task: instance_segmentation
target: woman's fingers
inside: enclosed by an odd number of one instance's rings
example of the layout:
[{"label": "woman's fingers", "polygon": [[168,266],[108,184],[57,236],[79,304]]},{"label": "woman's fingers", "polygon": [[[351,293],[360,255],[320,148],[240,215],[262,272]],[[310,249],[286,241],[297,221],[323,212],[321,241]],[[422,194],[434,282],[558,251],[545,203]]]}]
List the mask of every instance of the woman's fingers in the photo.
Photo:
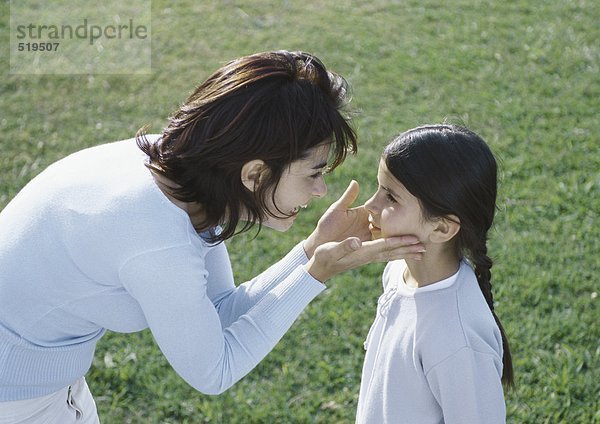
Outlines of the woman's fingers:
[{"label": "woman's fingers", "polygon": [[313,256],[305,267],[311,275],[320,281],[324,281],[339,273],[373,262],[385,262],[400,259],[421,259],[425,248],[415,236],[401,236],[399,237],[387,238],[363,242],[357,237],[351,237],[339,242],[325,243],[318,247]]},{"label": "woman's fingers", "polygon": [[349,209],[354,202],[357,198],[360,191],[358,181],[352,180],[347,188],[340,198],[332,205],[336,209]]},{"label": "woman's fingers", "polygon": [[359,261],[364,264],[372,262],[385,262],[400,259],[421,259],[424,252],[425,248],[416,237],[410,236],[402,236],[400,237],[386,238],[363,242],[360,249],[357,249],[354,253]]}]

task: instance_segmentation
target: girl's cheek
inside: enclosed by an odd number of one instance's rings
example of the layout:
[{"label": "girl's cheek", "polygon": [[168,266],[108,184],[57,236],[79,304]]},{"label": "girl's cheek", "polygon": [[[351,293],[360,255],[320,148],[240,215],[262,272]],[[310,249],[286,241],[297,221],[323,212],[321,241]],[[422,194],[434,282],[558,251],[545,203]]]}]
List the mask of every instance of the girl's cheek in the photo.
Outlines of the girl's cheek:
[{"label": "girl's cheek", "polygon": [[395,223],[395,221],[393,215],[386,209],[384,209],[381,214],[380,222],[382,227],[393,227]]}]

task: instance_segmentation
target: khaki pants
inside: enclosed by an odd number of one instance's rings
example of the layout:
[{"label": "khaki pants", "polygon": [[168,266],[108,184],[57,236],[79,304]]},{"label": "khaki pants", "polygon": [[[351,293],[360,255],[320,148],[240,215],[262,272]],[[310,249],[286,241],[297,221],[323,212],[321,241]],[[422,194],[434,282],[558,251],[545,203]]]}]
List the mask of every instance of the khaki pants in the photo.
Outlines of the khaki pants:
[{"label": "khaki pants", "polygon": [[93,398],[84,377],[69,386],[49,395],[36,398],[16,401],[0,402],[0,424],[100,424]]}]

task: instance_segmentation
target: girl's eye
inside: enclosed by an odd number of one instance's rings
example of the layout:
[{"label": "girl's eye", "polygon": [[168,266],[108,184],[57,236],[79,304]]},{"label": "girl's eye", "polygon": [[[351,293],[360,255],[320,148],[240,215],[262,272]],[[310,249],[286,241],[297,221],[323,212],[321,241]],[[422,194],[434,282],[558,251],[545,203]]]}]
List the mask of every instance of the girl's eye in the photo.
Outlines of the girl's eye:
[{"label": "girl's eye", "polygon": [[318,172],[309,176],[310,178],[315,179],[316,179],[322,176],[323,174],[323,172],[321,171],[319,172]]},{"label": "girl's eye", "polygon": [[397,201],[395,199],[391,194],[387,193],[386,195],[386,199],[392,203],[397,203]]}]

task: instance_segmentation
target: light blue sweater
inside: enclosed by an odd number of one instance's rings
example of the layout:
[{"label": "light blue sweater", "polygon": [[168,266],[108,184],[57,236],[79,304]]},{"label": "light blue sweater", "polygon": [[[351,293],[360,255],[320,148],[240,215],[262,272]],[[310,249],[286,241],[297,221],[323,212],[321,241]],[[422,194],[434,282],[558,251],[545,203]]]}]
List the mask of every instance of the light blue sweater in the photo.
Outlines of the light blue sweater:
[{"label": "light blue sweater", "polygon": [[45,395],[67,386],[87,372],[91,364],[96,343],[106,331],[135,332],[149,327],[159,347],[175,370],[194,388],[208,394],[221,393],[249,372],[276,344],[305,307],[324,287],[303,269],[307,259],[301,245],[296,246],[285,258],[254,279],[236,288],[225,244],[210,246],[194,230],[186,213],[168,200],[156,185],[144,162],[146,157],[137,147],[134,140],[127,140],[83,150],[55,163],[30,182],[0,214],[0,401],[20,400]]}]

